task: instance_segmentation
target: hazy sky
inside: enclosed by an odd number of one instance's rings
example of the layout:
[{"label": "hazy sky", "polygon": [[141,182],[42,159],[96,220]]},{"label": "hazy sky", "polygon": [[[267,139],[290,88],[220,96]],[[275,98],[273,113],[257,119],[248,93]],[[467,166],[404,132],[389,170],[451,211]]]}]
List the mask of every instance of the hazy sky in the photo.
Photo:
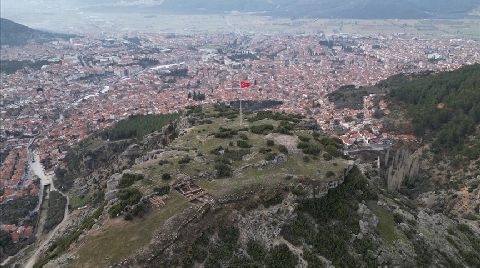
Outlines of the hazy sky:
[{"label": "hazy sky", "polygon": [[[236,13],[226,13],[221,11],[215,15],[202,16],[203,12],[197,10],[194,16],[187,12],[182,15],[175,15],[162,13],[163,7],[157,8],[164,0],[0,0],[1,6],[1,17],[10,19],[33,28],[59,32],[73,33],[112,32],[150,31],[157,32],[190,32],[224,30],[252,32],[265,30],[278,32],[286,29],[283,25],[289,24],[294,17],[297,23],[300,17],[289,16],[281,16],[274,19],[267,17],[247,18]],[[391,9],[384,7],[378,10],[374,10],[378,1],[389,3],[400,1],[411,3],[437,3],[434,7],[444,11],[452,11],[452,5],[461,6],[461,2],[468,6],[476,3],[480,4],[480,0],[345,0],[290,0],[258,0],[260,2],[283,3],[288,6],[297,4],[301,2],[326,7],[323,2],[328,3],[336,7],[344,7],[349,3],[370,3],[364,9],[375,14],[388,13]],[[186,3],[200,3],[208,6],[207,1],[211,5],[217,1],[226,1],[223,3],[236,3],[243,0],[168,0],[182,6]],[[303,25],[291,30],[306,31],[324,30],[325,27],[315,27]],[[308,10],[322,10],[322,8],[314,9],[309,8],[305,11],[308,16]],[[361,15],[366,13],[361,10],[356,12]],[[109,6],[101,8],[100,4]],[[251,3],[257,0],[246,1]],[[151,8],[154,4],[156,8]],[[409,13],[405,11],[401,14]]]},{"label": "hazy sky", "polygon": [[[92,30],[89,27],[91,19],[90,15],[85,13],[82,9],[83,4],[81,0],[1,0],[1,17],[6,18],[33,28],[53,31],[66,32],[81,32]],[[88,1],[83,2],[88,3]]]}]

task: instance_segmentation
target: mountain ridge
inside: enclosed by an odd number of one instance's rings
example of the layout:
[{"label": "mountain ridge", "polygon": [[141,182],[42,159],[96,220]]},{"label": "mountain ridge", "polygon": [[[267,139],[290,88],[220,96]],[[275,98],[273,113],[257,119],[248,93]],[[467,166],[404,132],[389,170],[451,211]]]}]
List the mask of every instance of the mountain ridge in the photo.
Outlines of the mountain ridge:
[{"label": "mountain ridge", "polygon": [[19,46],[24,45],[30,42],[43,42],[58,38],[65,39],[73,37],[73,35],[57,33],[53,33],[34,29],[5,18],[0,18],[0,45]]},{"label": "mountain ridge", "polygon": [[450,1],[442,0],[438,1],[424,0],[405,0],[399,1],[385,0],[365,0],[359,1],[343,0],[339,1],[327,0],[303,0],[291,2],[283,0],[263,1],[227,1],[209,0],[203,1],[193,0],[180,2],[172,0],[166,0],[158,7],[161,9],[174,12],[185,13],[212,13],[231,12],[235,11],[242,12],[257,12],[272,16],[299,18],[335,18],[358,19],[409,19],[432,18],[454,18],[467,17],[467,15],[480,5],[474,0]]}]

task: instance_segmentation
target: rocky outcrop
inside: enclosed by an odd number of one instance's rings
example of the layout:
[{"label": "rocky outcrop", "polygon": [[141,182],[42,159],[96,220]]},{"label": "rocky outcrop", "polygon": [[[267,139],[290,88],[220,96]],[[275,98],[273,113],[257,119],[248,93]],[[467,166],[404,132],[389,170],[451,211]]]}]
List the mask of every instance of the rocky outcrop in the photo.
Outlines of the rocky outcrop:
[{"label": "rocky outcrop", "polygon": [[253,210],[243,215],[239,214],[237,216],[238,226],[240,226],[240,237],[245,245],[250,239],[261,243],[269,248],[275,243],[275,241],[281,237],[280,233],[284,224],[295,217],[295,205],[296,207],[295,197],[290,193],[283,201],[282,203],[268,208]]},{"label": "rocky outcrop", "polygon": [[203,206],[192,206],[185,211],[167,220],[156,232],[149,245],[141,249],[129,258],[124,260],[113,267],[169,267],[170,262],[178,255],[177,247],[182,247],[181,243],[177,243],[188,230],[185,229],[199,220],[209,211],[210,205],[205,205]]},{"label": "rocky outcrop", "polygon": [[412,178],[416,177],[419,173],[419,159],[417,155],[413,153],[408,149],[402,148],[397,149],[389,149],[386,153],[383,162],[384,163],[379,166],[383,166],[383,170],[388,190],[393,191],[397,191],[402,184],[405,178]]}]

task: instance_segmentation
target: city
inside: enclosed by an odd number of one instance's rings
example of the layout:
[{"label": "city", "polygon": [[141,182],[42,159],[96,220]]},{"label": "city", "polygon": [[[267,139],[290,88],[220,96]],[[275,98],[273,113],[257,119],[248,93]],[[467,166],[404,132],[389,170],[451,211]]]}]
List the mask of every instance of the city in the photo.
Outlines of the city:
[{"label": "city", "polygon": [[[261,34],[215,33],[193,34],[150,33],[127,34],[79,35],[20,46],[1,45],[2,78],[0,145],[1,150],[0,203],[5,205],[12,200],[29,197],[30,215],[38,214],[45,186],[51,184],[56,170],[67,167],[65,157],[69,149],[91,135],[133,115],[139,115],[183,113],[191,107],[225,103],[233,101],[282,101],[281,105],[271,109],[275,112],[299,114],[316,122],[321,133],[340,139],[345,151],[372,146],[388,145],[400,139],[415,142],[421,140],[412,132],[395,132],[385,128],[380,115],[391,114],[390,104],[382,98],[384,93],[374,93],[363,95],[361,105],[354,107],[336,105],[331,94],[340,88],[361,91],[397,74],[419,74],[445,72],[480,63],[480,41],[437,37],[429,39],[407,34],[298,34]],[[24,220],[17,224],[1,224],[1,231],[10,234],[14,243],[30,243],[36,228],[32,221]],[[240,81],[248,81],[252,85],[247,88],[240,88]]]}]

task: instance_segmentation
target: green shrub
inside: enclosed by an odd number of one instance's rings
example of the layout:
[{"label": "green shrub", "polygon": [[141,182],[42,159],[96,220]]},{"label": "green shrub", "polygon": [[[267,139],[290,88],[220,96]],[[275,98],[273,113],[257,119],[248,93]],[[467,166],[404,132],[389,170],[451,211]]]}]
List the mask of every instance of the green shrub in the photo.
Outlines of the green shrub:
[{"label": "green shrub", "polygon": [[121,189],[118,194],[119,199],[125,204],[128,205],[133,205],[137,203],[141,199],[142,195],[140,191],[138,189],[134,188],[124,188],[126,189]]},{"label": "green shrub", "polygon": [[187,155],[183,157],[178,161],[178,164],[186,164],[188,163],[193,159],[189,156]]},{"label": "green shrub", "polygon": [[299,140],[303,142],[309,142],[310,140],[310,138],[309,137],[300,135],[299,137],[298,135]]},{"label": "green shrub", "polygon": [[306,141],[301,141],[297,144],[297,148],[302,149],[303,153],[305,154],[314,155],[318,155],[321,151],[321,149],[319,145],[315,143],[305,142]]},{"label": "green shrub", "polygon": [[278,149],[280,153],[287,155],[288,155],[288,150],[286,146],[282,145],[278,145]]},{"label": "green shrub", "polygon": [[307,267],[321,268],[326,267],[322,261],[322,260],[309,250],[307,249],[305,249],[303,258],[307,261],[308,265]]},{"label": "green shrub", "polygon": [[111,217],[115,217],[125,212],[125,208],[128,206],[132,206],[138,203],[141,199],[142,195],[140,191],[138,189],[134,188],[122,188],[118,193],[119,202],[116,203],[109,209],[109,213]]},{"label": "green shrub", "polygon": [[262,198],[262,204],[263,204],[265,208],[267,208],[271,206],[277,205],[281,203],[283,201],[284,197],[282,193],[276,193],[273,195],[267,195]]},{"label": "green shrub", "polygon": [[237,142],[237,146],[241,148],[250,148],[251,146],[247,141],[243,140],[238,140]]},{"label": "green shrub", "polygon": [[415,257],[418,266],[421,267],[429,267],[432,262],[433,257],[430,249],[427,244],[423,239],[424,238],[414,239],[412,240],[414,248],[416,255],[416,259]]},{"label": "green shrub", "polygon": [[195,114],[200,114],[198,115],[202,114],[203,109],[201,105],[197,105],[195,106],[187,106],[185,107],[186,113],[186,115]]},{"label": "green shrub", "polygon": [[295,128],[295,125],[288,121],[281,121],[279,125],[275,131],[275,132],[287,135],[293,135],[291,131]]},{"label": "green shrub", "polygon": [[298,257],[290,251],[289,247],[288,246],[284,244],[280,244],[273,247],[270,251],[267,258],[266,263],[266,267],[271,268],[289,268],[294,267],[297,265],[298,261]]},{"label": "green shrub", "polygon": [[215,168],[217,171],[217,177],[219,178],[230,177],[232,174],[232,169],[228,164],[222,163],[217,163],[216,165],[215,163]]},{"label": "green shrub", "polygon": [[301,141],[297,144],[297,148],[299,149],[303,149],[301,150],[308,148],[310,145],[310,143]]},{"label": "green shrub", "polygon": [[398,213],[394,213],[393,215],[394,221],[398,224],[399,224],[405,221],[405,219],[403,215]]},{"label": "green shrub", "polygon": [[264,135],[269,133],[270,132],[274,129],[273,125],[269,124],[263,124],[259,125],[251,126],[250,129],[251,132],[257,134],[264,134]]},{"label": "green shrub", "polygon": [[256,261],[263,262],[264,259],[267,254],[267,251],[264,246],[263,247],[260,243],[253,240],[249,240],[247,243],[247,252],[250,257],[254,260]]},{"label": "green shrub", "polygon": [[239,137],[243,140],[248,140],[248,136],[246,134],[242,133],[243,134],[239,134]]},{"label": "green shrub", "polygon": [[316,144],[308,144],[310,145],[306,148],[305,148],[302,150],[304,154],[314,155],[314,156],[318,155],[321,151],[321,147]]},{"label": "green shrub", "polygon": [[265,160],[270,161],[274,160],[275,159],[277,155],[275,153],[269,152],[271,153],[267,153],[265,156]]},{"label": "green shrub", "polygon": [[123,212],[124,207],[119,203],[115,203],[117,204],[112,205],[108,212],[112,218],[122,214]]},{"label": "green shrub", "polygon": [[126,212],[124,215],[124,219],[127,221],[129,221],[133,219],[133,215],[129,212]]},{"label": "green shrub", "polygon": [[142,174],[138,174],[124,173],[121,178],[119,184],[119,188],[124,188],[129,187],[135,183],[135,181],[142,180],[144,179],[144,176]]},{"label": "green shrub", "polygon": [[232,246],[236,245],[237,242],[239,237],[239,230],[237,227],[233,226],[222,226],[219,228],[218,235],[219,239],[226,245],[228,246]]},{"label": "green shrub", "polygon": [[237,130],[233,130],[228,128],[220,127],[218,133],[217,131],[214,135],[215,138],[219,138],[223,139],[232,138],[236,135],[237,135],[238,131]]},{"label": "green shrub", "polygon": [[[224,152],[223,157],[223,158],[228,159],[234,161],[240,161],[246,155],[250,154],[250,150],[249,149],[245,149],[233,150],[227,148]],[[229,160],[228,162],[230,162]]]},{"label": "green shrub", "polygon": [[341,157],[342,155],[341,151],[335,146],[333,145],[327,145],[325,148],[326,152],[332,156],[335,157]]},{"label": "green shrub", "polygon": [[170,186],[166,185],[167,186],[162,186],[154,188],[154,192],[157,194],[162,196],[163,195],[169,194],[170,190]]},{"label": "green shrub", "polygon": [[143,203],[139,203],[135,205],[134,205],[131,210],[130,213],[134,216],[143,216],[147,210],[147,208],[145,204]]},{"label": "green shrub", "polygon": [[170,180],[171,179],[171,175],[168,173],[163,173],[161,177],[162,180]]},{"label": "green shrub", "polygon": [[259,152],[263,154],[266,154],[271,152],[273,150],[269,148],[265,148],[263,147],[259,149]]},{"label": "green shrub", "polygon": [[161,166],[166,165],[164,164],[168,164],[171,163],[167,160],[163,159],[161,160],[157,163]]},{"label": "green shrub", "polygon": [[325,154],[324,152],[323,157],[325,161],[329,161],[333,159],[333,158],[330,154],[326,153]]},{"label": "green shrub", "polygon": [[273,146],[274,146],[274,141],[269,139],[266,141],[266,145],[270,147]]}]

